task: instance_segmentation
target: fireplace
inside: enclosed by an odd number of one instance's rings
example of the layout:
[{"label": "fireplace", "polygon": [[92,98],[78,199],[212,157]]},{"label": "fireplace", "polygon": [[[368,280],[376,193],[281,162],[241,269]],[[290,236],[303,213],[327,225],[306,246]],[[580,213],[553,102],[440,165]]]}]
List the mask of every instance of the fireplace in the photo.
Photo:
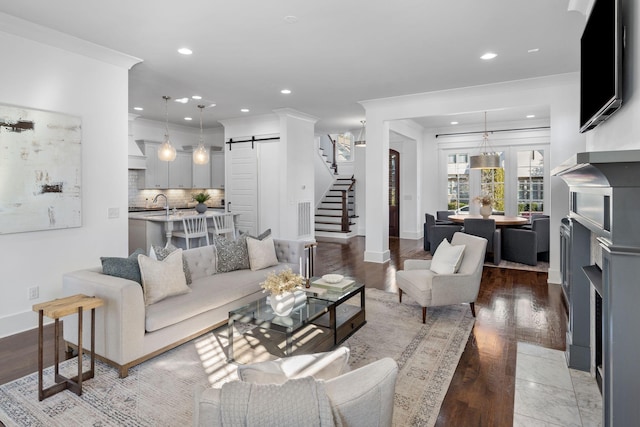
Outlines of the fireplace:
[{"label": "fireplace", "polygon": [[566,255],[561,259],[562,277],[567,277],[568,300],[570,324],[567,339],[567,359],[569,366],[590,371],[599,382],[603,398],[603,426],[636,425],[640,415],[640,406],[634,402],[640,394],[640,365],[636,362],[640,356],[640,261],[640,157],[640,150],[579,153],[553,171],[553,175],[561,177],[570,187],[570,211],[564,225],[569,227],[565,246]]}]

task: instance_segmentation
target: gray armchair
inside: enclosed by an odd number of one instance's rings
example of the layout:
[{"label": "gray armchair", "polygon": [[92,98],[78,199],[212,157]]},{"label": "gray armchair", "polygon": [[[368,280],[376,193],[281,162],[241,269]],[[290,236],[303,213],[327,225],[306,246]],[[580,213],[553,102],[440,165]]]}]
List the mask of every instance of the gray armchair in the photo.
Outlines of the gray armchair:
[{"label": "gray armchair", "polygon": [[487,239],[487,246],[486,250],[487,254],[491,254],[492,261],[495,265],[499,265],[502,257],[502,245],[501,230],[496,228],[495,221],[494,219],[473,218],[466,218],[464,221],[464,233],[482,237]]},{"label": "gray armchair", "polygon": [[430,307],[464,303],[469,303],[474,317],[475,317],[475,309],[474,304],[478,294],[482,275],[487,239],[458,232],[453,235],[451,245],[465,245],[461,263],[457,272],[452,274],[438,274],[430,270],[432,260],[405,260],[403,269],[396,272],[396,282],[399,289],[399,299],[402,303],[402,296],[405,292],[422,307],[422,323],[426,322],[426,307]]},{"label": "gray armchair", "polygon": [[443,211],[436,211],[436,224],[441,225],[451,225],[455,224],[453,221],[449,220],[449,216],[455,214],[455,211],[451,210],[447,210]]},{"label": "gray armchair", "polygon": [[503,230],[503,257],[507,260],[535,266],[539,259],[547,261],[549,255],[550,223],[550,218],[547,216],[539,216],[532,219],[531,224],[531,229],[519,228],[507,228]]},{"label": "gray armchair", "polygon": [[425,214],[424,233],[423,247],[426,252],[434,253],[438,246],[445,237],[450,243],[454,234],[462,229],[462,226],[451,224],[452,225],[438,224],[434,216],[429,213]]}]

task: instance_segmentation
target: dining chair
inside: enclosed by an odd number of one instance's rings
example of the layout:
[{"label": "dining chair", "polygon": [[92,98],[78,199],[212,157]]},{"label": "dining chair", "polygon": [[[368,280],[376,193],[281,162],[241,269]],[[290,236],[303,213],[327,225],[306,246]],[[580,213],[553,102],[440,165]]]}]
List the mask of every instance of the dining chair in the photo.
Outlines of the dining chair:
[{"label": "dining chair", "polygon": [[464,233],[473,235],[485,238],[487,240],[486,253],[492,255],[492,260],[495,265],[499,265],[501,260],[501,249],[502,243],[501,232],[500,228],[496,228],[496,223],[494,219],[469,218],[464,218]]},{"label": "dining chair", "polygon": [[207,246],[210,244],[205,215],[193,215],[191,216],[187,216],[182,219],[183,230],[173,231],[172,235],[173,237],[184,238],[186,242],[186,249],[190,249],[190,239],[205,237]]},{"label": "dining chair", "polygon": [[[221,235],[235,241],[236,233],[233,215],[232,213],[223,213],[225,214],[216,215],[212,217],[214,227],[208,229],[209,233],[216,235]],[[230,234],[230,237],[227,235]]]},{"label": "dining chair", "polygon": [[547,216],[538,216],[532,219],[530,229],[520,228],[507,228],[503,230],[503,258],[510,261],[532,265],[537,265],[538,259],[548,261],[548,256],[550,245],[550,218]]}]

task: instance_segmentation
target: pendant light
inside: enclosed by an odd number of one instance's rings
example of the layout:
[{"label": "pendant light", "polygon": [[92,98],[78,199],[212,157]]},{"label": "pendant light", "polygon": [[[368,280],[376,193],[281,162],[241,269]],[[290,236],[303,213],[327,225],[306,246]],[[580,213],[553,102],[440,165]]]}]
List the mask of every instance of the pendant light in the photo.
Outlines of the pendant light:
[{"label": "pendant light", "polygon": [[362,126],[359,134],[357,138],[354,142],[355,147],[356,146],[362,146],[360,147],[366,146],[366,127],[365,129],[366,120],[362,120],[361,122]]},{"label": "pendant light", "polygon": [[160,147],[158,153],[158,158],[163,161],[174,161],[177,155],[176,150],[171,144],[169,138],[168,115],[168,101],[172,98],[169,96],[162,96],[165,101],[165,105],[166,125],[164,142]]},{"label": "pendant light", "polygon": [[209,151],[205,148],[204,143],[203,131],[202,118],[202,113],[205,106],[203,105],[197,105],[200,110],[200,137],[199,144],[193,152],[193,160],[194,164],[203,165],[207,164],[210,158]]},{"label": "pendant light", "polygon": [[480,155],[470,156],[470,169],[495,169],[500,168],[500,155],[493,151],[489,144],[486,120],[486,111],[484,114],[484,132],[482,141],[479,148]]}]

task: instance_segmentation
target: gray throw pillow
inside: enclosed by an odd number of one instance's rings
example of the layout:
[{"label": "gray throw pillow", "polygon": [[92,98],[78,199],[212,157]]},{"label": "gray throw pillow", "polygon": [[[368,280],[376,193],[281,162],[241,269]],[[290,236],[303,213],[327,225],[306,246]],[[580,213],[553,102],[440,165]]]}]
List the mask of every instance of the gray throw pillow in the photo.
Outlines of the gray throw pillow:
[{"label": "gray throw pillow", "polygon": [[213,238],[213,245],[215,246],[217,254],[217,272],[229,272],[231,271],[250,268],[248,251],[246,241],[246,234],[242,234],[236,241],[229,240],[222,236],[214,235]]},{"label": "gray throw pillow", "polygon": [[141,274],[138,263],[138,255],[146,253],[142,249],[138,249],[127,258],[111,257],[100,257],[103,269],[103,274],[135,281],[140,284],[142,284]]},{"label": "gray throw pillow", "polygon": [[[168,255],[178,249],[178,248],[173,245],[169,244],[169,245],[165,247],[159,246],[153,246],[153,252],[155,253],[157,260],[161,261],[165,259]],[[186,282],[189,286],[192,282],[192,279],[190,270],[187,262],[183,254],[182,258],[183,270],[185,276]]]}]

